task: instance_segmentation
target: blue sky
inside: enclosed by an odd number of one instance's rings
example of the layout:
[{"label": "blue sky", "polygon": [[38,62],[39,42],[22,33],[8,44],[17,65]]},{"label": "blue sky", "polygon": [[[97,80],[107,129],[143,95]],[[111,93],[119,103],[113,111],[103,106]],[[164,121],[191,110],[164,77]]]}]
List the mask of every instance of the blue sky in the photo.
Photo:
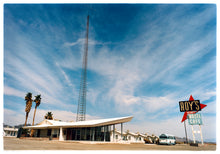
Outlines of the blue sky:
[{"label": "blue sky", "polygon": [[[87,119],[109,118],[133,115],[133,120],[125,125],[125,129],[129,129],[134,132],[153,133],[157,135],[161,133],[168,133],[184,137],[184,128],[181,122],[183,113],[179,112],[179,101],[188,100],[191,95],[207,106],[202,112],[203,120],[203,135],[205,140],[215,140],[216,136],[216,30],[216,5],[212,4],[156,4],[64,4],[4,4],[4,123],[13,125],[24,123],[25,119],[25,104],[24,97],[27,92],[32,92],[34,96],[41,94],[42,100],[36,115],[36,122],[40,122],[48,111],[52,111],[55,118],[65,121],[75,121],[76,117],[83,52],[86,29],[86,18],[89,12],[90,17],[89,36],[87,94]],[[32,123],[34,104],[27,122]],[[191,127],[187,126],[189,137],[191,137]]]}]

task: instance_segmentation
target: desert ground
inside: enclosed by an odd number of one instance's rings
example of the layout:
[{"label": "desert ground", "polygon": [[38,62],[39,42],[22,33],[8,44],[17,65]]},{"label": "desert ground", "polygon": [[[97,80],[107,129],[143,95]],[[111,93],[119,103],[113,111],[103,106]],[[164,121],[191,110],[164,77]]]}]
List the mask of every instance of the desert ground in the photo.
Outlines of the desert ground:
[{"label": "desert ground", "polygon": [[103,144],[97,143],[96,144],[89,142],[84,142],[78,143],[80,142],[62,141],[56,141],[42,140],[38,140],[22,139],[10,137],[4,137],[3,140],[4,150],[177,150],[184,151],[182,150],[195,151],[215,151],[216,149],[216,145],[214,144],[208,144],[200,145],[197,147],[184,144],[169,145],[165,145],[145,144],[122,144],[102,143]]}]

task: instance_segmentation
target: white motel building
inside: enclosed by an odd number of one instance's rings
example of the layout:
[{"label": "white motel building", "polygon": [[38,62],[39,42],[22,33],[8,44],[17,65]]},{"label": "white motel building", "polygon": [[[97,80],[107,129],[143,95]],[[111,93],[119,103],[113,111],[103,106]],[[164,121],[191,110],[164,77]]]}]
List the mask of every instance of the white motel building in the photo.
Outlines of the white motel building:
[{"label": "white motel building", "polygon": [[[66,141],[70,140],[75,141],[89,141],[110,142],[139,142],[144,143],[144,135],[132,133],[130,132],[123,132],[123,123],[125,123],[131,121],[133,117],[129,116],[127,117],[111,118],[107,119],[91,120],[86,121],[70,122],[64,122],[57,120],[50,120],[46,119],[43,121],[34,126],[27,126],[22,128],[25,129],[34,129],[35,131],[34,137],[43,138],[48,138],[52,140]],[[115,128],[116,124],[121,126],[121,130],[117,131]]]},{"label": "white motel building", "polygon": [[4,132],[3,130],[3,136],[12,137],[16,137],[18,132],[18,128],[13,128],[5,127],[3,128]]}]

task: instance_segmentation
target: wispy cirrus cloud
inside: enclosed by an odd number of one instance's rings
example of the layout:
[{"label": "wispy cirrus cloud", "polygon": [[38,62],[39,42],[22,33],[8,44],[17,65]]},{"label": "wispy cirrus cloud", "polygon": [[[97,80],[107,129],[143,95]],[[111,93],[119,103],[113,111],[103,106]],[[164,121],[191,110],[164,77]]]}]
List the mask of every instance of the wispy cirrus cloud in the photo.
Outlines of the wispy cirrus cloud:
[{"label": "wispy cirrus cloud", "polygon": [[[212,19],[213,9],[206,9],[205,11],[191,16],[189,22],[183,15],[179,19],[177,23],[176,18],[182,12],[173,12],[169,14],[169,18],[162,16],[153,21],[150,28],[146,33],[142,30],[143,34],[133,40],[120,44],[124,46],[123,51],[127,54],[120,55],[122,54],[115,55],[111,52],[119,53],[118,49],[112,50],[106,46],[101,49],[100,52],[91,51],[89,59],[90,64],[88,68],[102,75],[108,79],[106,84],[112,85],[106,93],[108,100],[113,100],[118,108],[116,110],[125,110],[129,113],[135,113],[135,106],[143,107],[142,104],[146,103],[146,110],[156,114],[158,110],[166,108],[168,104],[177,108],[179,99],[187,99],[183,97],[193,94],[197,95],[198,87],[200,84],[199,93],[202,94],[207,92],[207,87],[212,86],[215,78],[215,58],[202,61],[201,60],[215,48],[215,31],[212,30],[207,33],[197,33],[192,37],[192,41],[188,42],[188,38],[193,35],[193,32],[197,31],[201,24],[207,24]],[[165,91],[164,87],[160,90],[157,83],[162,83],[163,85],[173,87],[173,89],[167,88],[166,92],[160,94],[154,97],[149,97],[138,95],[136,92],[142,84],[147,85],[155,85],[159,91]],[[209,13],[201,23],[195,20],[207,13]],[[138,52],[130,46],[137,43]],[[158,28],[158,22],[161,21],[161,26]],[[211,81],[204,84],[202,81]],[[148,94],[149,90],[144,93],[148,96]],[[165,20],[169,25],[165,25]],[[187,87],[191,84],[190,88]]]},{"label": "wispy cirrus cloud", "polygon": [[[56,119],[64,121],[75,121],[76,119],[76,114],[70,111],[62,110],[48,110],[40,109],[40,106],[39,106],[36,111],[35,120],[35,124],[36,124],[44,120],[44,116],[48,113],[46,112],[52,112],[54,120],[55,119]],[[4,121],[7,121],[7,124],[11,125],[15,125],[24,124],[25,120],[25,112],[23,111],[16,111],[8,109],[4,109]],[[28,121],[29,124],[32,124],[34,111],[34,110],[33,106],[32,109],[29,114]],[[96,116],[92,116],[88,114],[86,114],[87,121],[88,120],[100,119],[100,117]]]},{"label": "wispy cirrus cloud", "polygon": [[85,39],[81,38],[79,39],[75,42],[65,42],[64,45],[65,47],[69,47],[73,46],[78,45],[80,44],[81,46],[84,42],[85,44]]},{"label": "wispy cirrus cloud", "polygon": [[11,87],[5,86],[4,89],[4,93],[5,95],[9,95],[14,96],[21,97],[25,95],[25,92],[15,89]]},{"label": "wispy cirrus cloud", "polygon": [[[192,94],[195,99],[200,99],[211,106],[215,107],[216,61],[216,9],[214,5],[131,5],[124,5],[123,12],[115,5],[100,5],[96,7],[100,15],[91,14],[90,18],[88,64],[88,78],[87,109],[91,116],[106,117],[117,116],[134,115],[134,121],[142,130],[146,129],[155,130],[161,125],[171,124],[173,128],[167,129],[169,133],[174,128],[180,133],[179,125],[172,125],[173,116],[179,115],[178,101],[187,99]],[[38,5],[36,10],[33,4],[28,14],[22,11],[24,6],[18,9],[6,7],[5,28],[5,42],[4,46],[5,56],[4,74],[5,80],[5,95],[11,99],[4,101],[11,106],[15,97],[19,97],[24,92],[29,91],[42,94],[42,105],[38,112],[42,115],[41,111],[52,110],[58,114],[58,111],[68,119],[74,115],[70,112],[76,112],[76,108],[78,95],[86,29],[86,17],[75,10],[85,7],[81,4],[79,8],[74,5],[67,6],[75,9],[73,14],[69,13],[65,6],[55,5],[45,9],[43,5]],[[211,108],[206,113],[212,120]],[[39,9],[44,13],[38,14]],[[158,124],[152,123],[152,121],[158,122]],[[167,126],[161,127],[160,131]],[[68,114],[63,112],[67,110]]]},{"label": "wispy cirrus cloud", "polygon": [[[16,91],[23,91],[27,92],[29,91],[33,93],[39,93],[42,97],[42,101],[48,104],[57,104],[55,105],[63,104],[62,99],[64,92],[63,92],[64,86],[62,82],[63,77],[66,82],[66,84],[70,84],[70,81],[68,81],[68,77],[65,74],[57,65],[53,65],[49,66],[48,59],[44,59],[42,54],[38,53],[39,48],[32,48],[35,46],[35,42],[28,41],[21,36],[16,36],[20,38],[18,38],[16,44],[20,44],[17,46],[15,46],[18,52],[14,52],[13,50],[6,50],[5,57],[5,73],[6,79],[5,77],[6,88],[5,95],[10,95],[8,89],[15,89],[14,85],[16,85]],[[21,93],[16,93],[13,95],[19,96],[23,98],[25,96]],[[74,86],[70,85],[70,88],[74,88]],[[40,50],[45,50],[41,48]],[[67,89],[64,91],[68,91]],[[8,85],[6,84],[11,83]]]},{"label": "wispy cirrus cloud", "polygon": [[[65,47],[72,47],[78,45],[79,45],[83,48],[85,44],[86,39],[84,38],[80,38],[78,39],[74,42],[66,42],[62,45]],[[105,45],[112,44],[111,42],[100,42],[90,38],[88,38],[88,42],[89,46],[101,45]]]}]

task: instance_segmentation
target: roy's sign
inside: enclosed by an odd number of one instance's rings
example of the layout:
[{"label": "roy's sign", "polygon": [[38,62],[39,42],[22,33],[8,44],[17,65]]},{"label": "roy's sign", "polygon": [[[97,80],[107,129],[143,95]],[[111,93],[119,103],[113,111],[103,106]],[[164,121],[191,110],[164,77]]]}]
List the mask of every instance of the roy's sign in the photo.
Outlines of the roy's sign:
[{"label": "roy's sign", "polygon": [[193,111],[201,111],[200,102],[199,100],[194,100],[192,101],[179,101],[180,112]]}]

